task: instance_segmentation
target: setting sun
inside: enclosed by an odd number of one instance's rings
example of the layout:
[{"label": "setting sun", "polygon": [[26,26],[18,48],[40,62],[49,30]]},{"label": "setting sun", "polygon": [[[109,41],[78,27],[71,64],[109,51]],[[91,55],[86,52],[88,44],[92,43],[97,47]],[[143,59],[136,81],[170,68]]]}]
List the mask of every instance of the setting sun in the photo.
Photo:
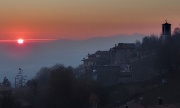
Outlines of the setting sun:
[{"label": "setting sun", "polygon": [[24,40],[23,39],[19,39],[17,40],[19,44],[23,44]]}]

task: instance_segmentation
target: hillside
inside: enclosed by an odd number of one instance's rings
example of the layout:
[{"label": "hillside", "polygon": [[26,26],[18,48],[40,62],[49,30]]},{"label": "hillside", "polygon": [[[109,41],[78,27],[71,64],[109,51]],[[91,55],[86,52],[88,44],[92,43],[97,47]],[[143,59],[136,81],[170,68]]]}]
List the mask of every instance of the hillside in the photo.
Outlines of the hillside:
[{"label": "hillside", "polygon": [[166,84],[162,84],[158,86],[159,87],[153,89],[149,91],[148,91],[142,95],[143,99],[142,104],[146,106],[153,105],[159,104],[158,103],[158,97],[162,97],[163,101],[163,104],[167,104],[180,103],[180,85],[179,87],[180,83],[180,79],[179,78],[180,74],[180,70],[177,70],[176,72],[168,74],[167,77],[168,83]]},{"label": "hillside", "polygon": [[118,100],[122,106],[123,105],[127,103],[139,103],[143,105],[144,106],[158,105],[158,98],[161,97],[163,98],[163,104],[169,104],[180,103],[180,81],[179,77],[180,75],[180,70],[177,70],[177,71],[166,75],[168,83],[164,84],[161,83],[161,79],[159,76],[149,80],[142,82],[134,83],[122,84],[118,84],[110,87],[106,90],[109,92],[108,97],[108,102],[109,102],[107,106],[110,107],[115,107],[117,103]]}]

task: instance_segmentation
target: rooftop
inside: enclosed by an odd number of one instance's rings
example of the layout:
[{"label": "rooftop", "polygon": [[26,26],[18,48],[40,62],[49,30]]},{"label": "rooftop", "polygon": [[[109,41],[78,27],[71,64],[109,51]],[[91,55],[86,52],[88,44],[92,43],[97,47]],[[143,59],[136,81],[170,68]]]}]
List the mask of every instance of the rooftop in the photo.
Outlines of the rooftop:
[{"label": "rooftop", "polygon": [[116,46],[112,48],[114,49],[134,49],[136,45],[133,43],[119,43],[118,46],[114,45]]}]

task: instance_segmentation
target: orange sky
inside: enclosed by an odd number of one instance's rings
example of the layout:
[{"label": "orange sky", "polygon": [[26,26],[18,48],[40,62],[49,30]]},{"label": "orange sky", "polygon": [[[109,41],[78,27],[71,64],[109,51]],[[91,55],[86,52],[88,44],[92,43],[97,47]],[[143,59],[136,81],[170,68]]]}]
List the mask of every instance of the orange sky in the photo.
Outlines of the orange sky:
[{"label": "orange sky", "polygon": [[154,33],[158,35],[161,33],[161,24],[165,22],[166,18],[171,25],[172,23],[172,28],[179,26],[180,20],[180,16],[179,12],[180,8],[180,0],[0,0],[0,39],[11,39],[24,38],[31,39],[29,38],[38,39],[52,38],[59,39],[81,39],[99,36],[109,36],[119,34],[135,34],[133,33],[149,34]]}]

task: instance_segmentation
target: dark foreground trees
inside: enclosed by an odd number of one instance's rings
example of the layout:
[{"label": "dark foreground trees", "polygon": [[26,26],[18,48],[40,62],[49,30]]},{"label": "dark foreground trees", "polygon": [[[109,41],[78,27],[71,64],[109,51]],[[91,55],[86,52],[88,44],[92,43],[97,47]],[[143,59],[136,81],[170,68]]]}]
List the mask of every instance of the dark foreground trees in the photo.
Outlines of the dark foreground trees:
[{"label": "dark foreground trees", "polygon": [[28,81],[27,85],[29,88],[29,93],[31,98],[26,98],[35,106],[33,107],[42,108],[88,108],[89,105],[90,107],[90,102],[89,98],[92,93],[97,95],[100,99],[101,98],[102,86],[99,85],[93,81],[88,79],[78,78],[74,77],[73,72],[73,68],[71,67],[66,67],[62,65],[56,65],[48,69],[47,67],[41,69],[37,74],[35,78],[29,81]]}]

